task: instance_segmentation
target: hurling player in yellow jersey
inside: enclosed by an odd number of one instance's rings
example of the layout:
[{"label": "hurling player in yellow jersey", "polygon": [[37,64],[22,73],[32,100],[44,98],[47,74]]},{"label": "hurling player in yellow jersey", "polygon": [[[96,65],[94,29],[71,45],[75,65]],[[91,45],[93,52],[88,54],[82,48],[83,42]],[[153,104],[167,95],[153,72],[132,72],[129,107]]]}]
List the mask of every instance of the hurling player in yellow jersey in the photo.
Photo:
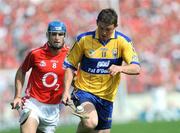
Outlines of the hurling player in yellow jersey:
[{"label": "hurling player in yellow jersey", "polygon": [[[134,49],[130,38],[120,32],[116,31],[118,17],[116,13],[113,9],[103,9],[99,14],[97,18],[97,29],[94,31],[86,32],[82,34],[78,35],[75,43],[67,57],[64,62],[65,72],[64,86],[65,88],[62,99],[62,103],[66,104],[72,99],[76,106],[80,105],[84,107],[85,112],[89,119],[82,119],[78,126],[77,133],[110,133],[112,122],[113,103],[120,81],[120,74],[123,73],[131,75],[136,75],[140,73],[140,66],[137,54]],[[70,94],[70,87],[72,83],[74,76],[74,71],[78,72],[74,84],[75,88],[71,96]],[[122,65],[123,60],[127,65]]]}]

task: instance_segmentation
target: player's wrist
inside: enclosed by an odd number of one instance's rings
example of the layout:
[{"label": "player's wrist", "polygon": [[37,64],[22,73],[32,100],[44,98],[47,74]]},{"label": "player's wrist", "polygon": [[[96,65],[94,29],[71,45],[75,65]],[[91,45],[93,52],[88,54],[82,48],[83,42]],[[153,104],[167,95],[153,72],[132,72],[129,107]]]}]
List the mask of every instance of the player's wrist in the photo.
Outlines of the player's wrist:
[{"label": "player's wrist", "polygon": [[15,96],[15,99],[17,99],[17,98],[21,99],[21,96]]},{"label": "player's wrist", "polygon": [[69,88],[65,88],[64,90],[64,94],[69,94],[70,93],[70,89]]},{"label": "player's wrist", "polygon": [[119,66],[119,72],[122,73],[123,73],[123,66]]}]

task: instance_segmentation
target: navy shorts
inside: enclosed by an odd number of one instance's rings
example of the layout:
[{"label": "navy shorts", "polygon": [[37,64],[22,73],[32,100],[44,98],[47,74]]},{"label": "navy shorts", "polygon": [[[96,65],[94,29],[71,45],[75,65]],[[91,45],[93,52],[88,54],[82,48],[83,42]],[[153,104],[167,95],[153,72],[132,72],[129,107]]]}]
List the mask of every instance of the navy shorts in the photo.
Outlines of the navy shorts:
[{"label": "navy shorts", "polygon": [[88,102],[86,101],[93,103],[96,109],[98,116],[98,124],[96,128],[95,129],[97,130],[110,129],[112,125],[112,118],[113,104],[112,102],[102,99],[97,96],[93,95],[92,93],[86,92],[82,90],[76,90],[78,91],[73,91],[72,94],[72,99],[74,103],[76,106],[82,104],[84,102]]}]

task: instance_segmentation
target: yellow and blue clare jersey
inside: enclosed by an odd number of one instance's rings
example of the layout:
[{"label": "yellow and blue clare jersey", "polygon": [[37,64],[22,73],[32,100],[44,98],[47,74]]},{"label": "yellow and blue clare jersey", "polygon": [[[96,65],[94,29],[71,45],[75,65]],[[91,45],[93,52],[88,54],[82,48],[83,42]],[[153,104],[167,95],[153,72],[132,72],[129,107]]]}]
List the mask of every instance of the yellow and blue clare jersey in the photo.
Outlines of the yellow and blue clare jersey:
[{"label": "yellow and blue clare jersey", "polygon": [[94,95],[98,96],[103,99],[113,102],[118,89],[118,87],[120,80],[120,73],[116,74],[115,76],[111,76],[108,71],[108,68],[113,64],[118,65],[122,65],[123,60],[124,61],[128,64],[139,64],[139,62],[137,54],[134,49],[131,41],[128,37],[121,33],[117,31],[114,31],[111,37],[108,41],[104,42],[100,41],[99,39],[97,30],[95,31],[88,32],[78,35],[75,43],[70,52],[66,58],[65,62],[64,60],[64,65],[67,69],[69,67],[75,70],[79,68],[77,77],[75,81],[75,86],[80,89],[94,94]]}]

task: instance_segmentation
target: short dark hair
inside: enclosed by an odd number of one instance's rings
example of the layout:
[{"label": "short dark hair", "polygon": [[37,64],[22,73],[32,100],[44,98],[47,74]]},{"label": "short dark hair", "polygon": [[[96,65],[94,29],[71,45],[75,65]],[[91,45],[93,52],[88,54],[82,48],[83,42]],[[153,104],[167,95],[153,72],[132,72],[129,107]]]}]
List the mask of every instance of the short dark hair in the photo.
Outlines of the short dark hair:
[{"label": "short dark hair", "polygon": [[117,25],[118,17],[116,11],[115,10],[111,8],[107,8],[107,9],[100,10],[102,11],[100,12],[97,18],[97,23],[100,21],[105,23],[109,25],[114,24],[116,27]]}]

